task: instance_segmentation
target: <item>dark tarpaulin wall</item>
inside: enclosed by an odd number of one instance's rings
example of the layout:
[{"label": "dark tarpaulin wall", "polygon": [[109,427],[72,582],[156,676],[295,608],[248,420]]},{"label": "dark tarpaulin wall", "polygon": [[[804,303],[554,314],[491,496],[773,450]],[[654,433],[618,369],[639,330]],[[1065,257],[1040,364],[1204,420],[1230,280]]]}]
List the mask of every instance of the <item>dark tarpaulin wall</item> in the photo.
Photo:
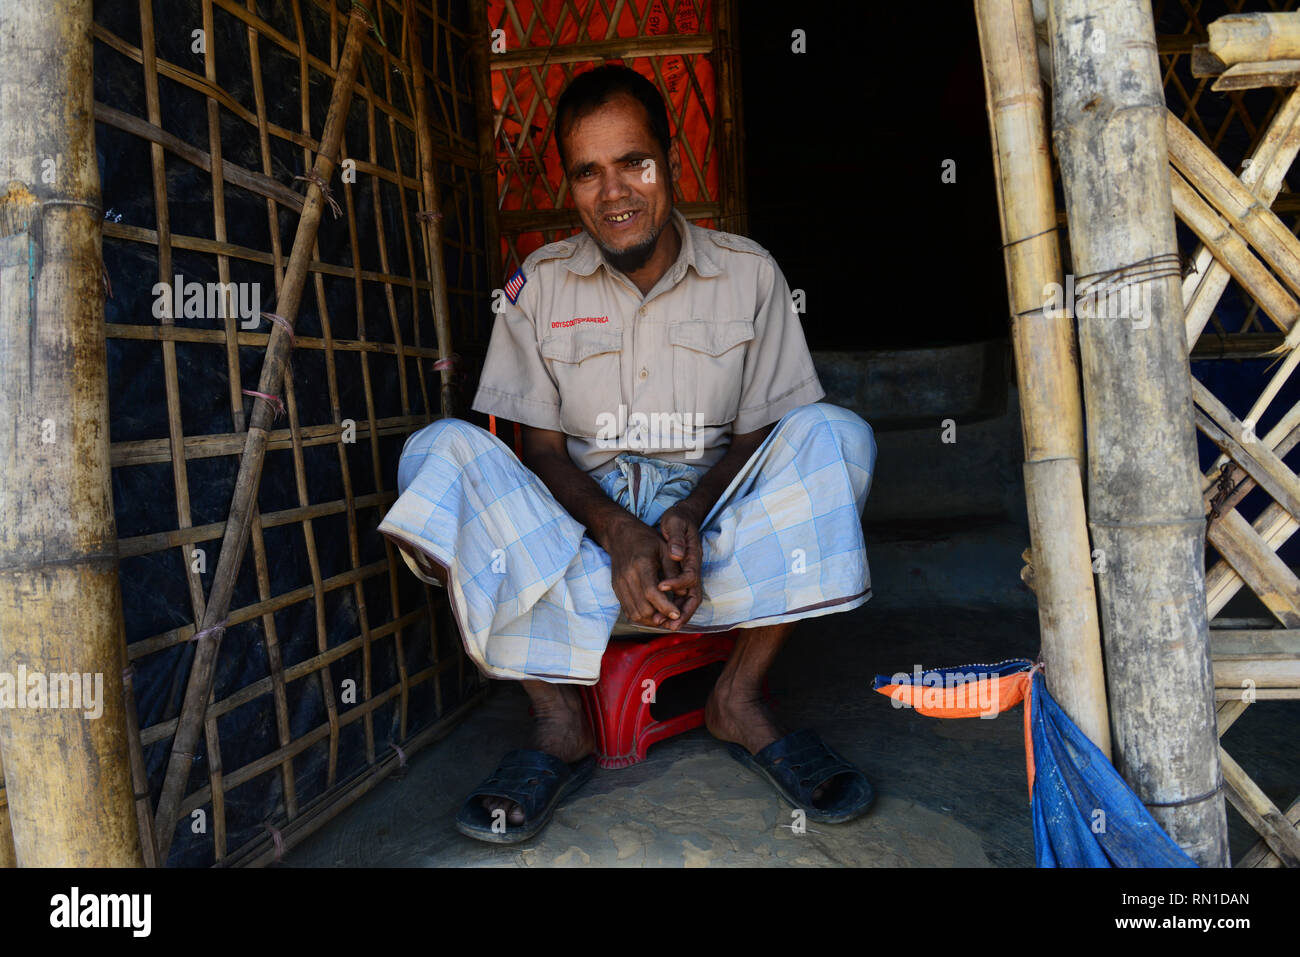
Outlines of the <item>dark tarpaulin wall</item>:
[{"label": "dark tarpaulin wall", "polygon": [[[355,183],[330,182],[343,215],[321,219],[316,257],[296,323],[286,418],[277,420],[265,459],[254,526],[228,615],[204,737],[198,746],[168,864],[189,866],[246,860],[306,812],[345,797],[346,786],[408,752],[483,687],[463,654],[442,593],[419,582],[375,529],[395,496],[397,459],[406,436],[439,415],[437,349],[430,288],[412,85],[401,0],[384,0],[366,43],[340,155],[357,161]],[[351,5],[291,0],[101,0],[95,4],[96,136],[103,195],[113,484],[127,643],[140,732],[131,745],[147,774],[148,816],[156,806],[194,647],[191,638],[215,570],[252,400],[271,323],[215,314],[156,316],[154,285],[179,273],[185,282],[259,284],[261,310],[274,311],[276,267],[286,264],[298,221],[294,197],[323,127]],[[457,348],[482,348],[489,294],[465,3],[420,3],[416,8],[440,196],[452,337]],[[228,166],[222,183],[205,167],[218,152]],[[213,212],[216,188],[224,188],[221,214]],[[184,465],[174,466],[172,449],[184,446]],[[210,128],[209,102],[217,103],[215,136]]]}]

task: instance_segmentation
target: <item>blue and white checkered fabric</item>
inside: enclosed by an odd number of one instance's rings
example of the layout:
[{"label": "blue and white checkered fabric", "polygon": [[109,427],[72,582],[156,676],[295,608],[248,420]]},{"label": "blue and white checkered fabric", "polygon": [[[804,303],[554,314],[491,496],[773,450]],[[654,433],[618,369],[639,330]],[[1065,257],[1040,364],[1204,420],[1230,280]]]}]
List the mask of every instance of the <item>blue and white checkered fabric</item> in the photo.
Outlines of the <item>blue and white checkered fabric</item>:
[{"label": "blue and white checkered fabric", "polygon": [[[595,684],[604,650],[616,624],[626,623],[611,583],[610,558],[562,508],[542,482],[494,435],[460,419],[442,419],[412,435],[403,449],[398,472],[399,498],[380,524],[380,531],[401,545],[408,565],[423,581],[437,581],[420,570],[410,549],[446,566],[452,608],[471,658],[490,677]],[[765,625],[850,610],[871,598],[870,578],[860,518],[871,484],[877,450],[871,428],[852,411],[818,402],[792,410],[781,419],[718,500],[701,527],[703,600],[684,631],[716,631]],[[693,489],[700,475],[692,466],[623,453],[599,485],[610,497],[650,524]]]}]

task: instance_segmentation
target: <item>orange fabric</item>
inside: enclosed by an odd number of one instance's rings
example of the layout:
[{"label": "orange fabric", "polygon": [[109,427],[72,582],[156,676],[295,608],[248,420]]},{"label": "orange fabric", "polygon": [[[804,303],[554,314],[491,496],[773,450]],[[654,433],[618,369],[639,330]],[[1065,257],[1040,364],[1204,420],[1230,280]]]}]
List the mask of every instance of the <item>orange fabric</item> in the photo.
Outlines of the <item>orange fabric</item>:
[{"label": "orange fabric", "polygon": [[1035,777],[1035,766],[1032,735],[1032,671],[1023,676],[1026,681],[1026,688],[1024,698],[1024,726],[1025,748],[1029,796],[1032,803],[1033,786]]},{"label": "orange fabric", "polygon": [[876,690],[926,716],[952,719],[977,717],[991,713],[1001,713],[1019,704],[1025,697],[1027,685],[1027,673],[1023,672],[997,678],[989,685],[970,688],[965,683],[950,687],[903,684],[887,685]]},{"label": "orange fabric", "polygon": [[[491,75],[494,109],[504,118],[496,142],[500,210],[547,210],[557,206],[550,194],[560,197],[559,206],[572,209],[571,199],[563,186],[563,175],[550,126],[551,111],[570,76],[597,64],[593,62],[549,65],[508,71],[494,70]],[[716,88],[712,62],[703,55],[655,57],[663,82],[656,76],[651,57],[621,61],[653,81],[668,101],[672,136],[688,144],[705,178],[702,184],[689,157],[682,151],[682,175],[676,190],[676,202],[715,201],[718,194],[719,142],[710,140],[710,117],[716,115]],[[513,18],[505,15],[504,0],[488,0],[489,24],[503,30],[507,52],[525,46],[545,48],[553,45],[548,31],[559,25],[555,46],[608,39],[611,35],[605,10],[588,0],[515,0],[519,21],[530,34],[520,37]],[[680,4],[671,16],[661,0],[632,0],[622,4],[612,37],[634,37],[649,5],[644,35],[711,33],[712,29],[712,2],[701,3],[702,16],[689,4]],[[515,246],[520,261],[551,238],[537,232],[518,235]],[[587,17],[582,34],[571,7]],[[503,237],[504,263],[512,262],[508,239]],[[527,122],[530,127],[525,136],[520,122]]]},{"label": "orange fabric", "polygon": [[999,677],[984,693],[982,707],[980,688],[970,689],[965,684],[949,687],[903,684],[894,684],[881,687],[876,691],[926,716],[951,719],[979,717],[991,713],[1001,713],[1024,702],[1023,722],[1028,784],[1031,800],[1035,773],[1032,733],[1032,670]]}]

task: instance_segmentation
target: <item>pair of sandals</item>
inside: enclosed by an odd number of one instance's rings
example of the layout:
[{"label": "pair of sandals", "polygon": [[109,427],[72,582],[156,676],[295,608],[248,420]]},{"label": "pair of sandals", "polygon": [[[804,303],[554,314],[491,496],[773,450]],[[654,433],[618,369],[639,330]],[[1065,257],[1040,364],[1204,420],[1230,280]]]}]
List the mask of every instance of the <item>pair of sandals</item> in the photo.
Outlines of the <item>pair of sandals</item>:
[{"label": "pair of sandals", "polygon": [[[527,840],[543,830],[558,806],[590,780],[597,764],[594,754],[570,765],[547,753],[533,750],[509,751],[495,772],[470,794],[456,817],[456,828],[465,835],[490,843],[511,844]],[[726,748],[734,759],[767,779],[789,806],[803,811],[809,821],[831,824],[848,822],[867,812],[875,796],[864,774],[831,748],[810,728],[783,737],[752,755],[741,745],[729,743]],[[496,797],[515,802],[525,812],[524,824],[510,826],[503,810],[490,812],[482,803],[483,797]],[[814,802],[813,793],[822,786],[824,793]]]}]

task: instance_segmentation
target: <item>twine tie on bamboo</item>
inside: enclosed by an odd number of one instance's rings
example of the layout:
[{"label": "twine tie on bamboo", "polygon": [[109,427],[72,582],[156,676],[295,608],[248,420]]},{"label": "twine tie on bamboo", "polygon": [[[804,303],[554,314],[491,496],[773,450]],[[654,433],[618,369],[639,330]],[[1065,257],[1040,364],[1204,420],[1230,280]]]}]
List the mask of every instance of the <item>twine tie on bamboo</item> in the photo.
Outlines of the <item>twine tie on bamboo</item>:
[{"label": "twine tie on bamboo", "polygon": [[274,411],[274,418],[278,419],[285,414],[285,409],[283,401],[279,397],[279,396],[248,389],[241,389],[242,394],[268,402]]},{"label": "twine tie on bamboo", "polygon": [[403,749],[395,742],[393,742],[393,747],[398,756],[399,764],[399,768],[405,768],[407,765],[407,758]]},{"label": "twine tie on bamboo", "polygon": [[438,371],[445,369],[453,369],[461,362],[461,358],[457,353],[453,355],[435,360],[432,366],[433,370]]},{"label": "twine tie on bamboo", "polygon": [[195,632],[187,641],[197,642],[203,639],[212,637],[221,633],[226,629],[228,622],[227,618],[207,628]]},{"label": "twine tie on bamboo", "polygon": [[309,169],[305,175],[294,176],[294,181],[301,180],[317,187],[328,204],[333,215],[336,219],[342,214],[342,209],[339,203],[334,198],[327,182],[313,169]]},{"label": "twine tie on bamboo", "polygon": [[416,213],[416,217],[417,221],[424,222],[434,225],[440,223],[443,218],[443,213],[433,210],[423,210]]},{"label": "twine tie on bamboo", "polygon": [[291,348],[296,348],[296,341],[293,326],[286,318],[278,314],[269,312],[262,312],[261,316],[275,324],[281,326],[286,332],[289,338]]},{"label": "twine tie on bamboo", "polygon": [[[1078,276],[1076,284],[1076,298],[1085,299],[1100,290],[1110,296],[1128,288],[1152,281],[1173,277],[1182,279],[1182,267],[1179,253],[1168,253],[1154,256],[1112,269]],[[1121,280],[1115,284],[1110,280]]]},{"label": "twine tie on bamboo", "polygon": [[274,857],[274,861],[277,862],[281,860],[284,854],[285,848],[281,832],[268,822],[263,824],[263,828],[269,832],[275,847]]}]

